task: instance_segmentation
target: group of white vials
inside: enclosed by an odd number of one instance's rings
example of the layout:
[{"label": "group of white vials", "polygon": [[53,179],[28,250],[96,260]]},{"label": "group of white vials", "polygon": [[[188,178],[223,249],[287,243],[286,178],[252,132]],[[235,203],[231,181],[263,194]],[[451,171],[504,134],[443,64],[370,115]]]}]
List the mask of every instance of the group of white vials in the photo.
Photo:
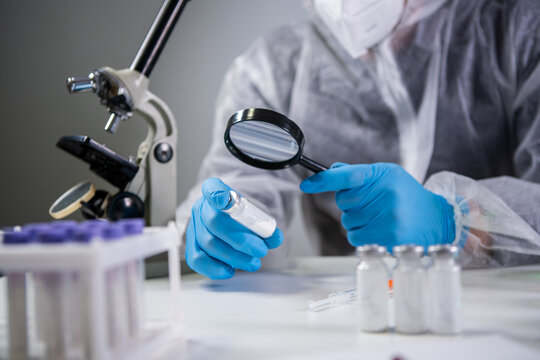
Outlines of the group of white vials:
[{"label": "group of white vials", "polygon": [[356,270],[357,292],[358,327],[363,332],[383,332],[392,328],[392,323],[396,332],[407,334],[419,334],[429,332],[436,334],[455,335],[462,332],[461,269],[456,261],[459,251],[458,247],[450,245],[437,245],[428,247],[428,253],[431,259],[430,264],[427,269],[422,260],[425,250],[423,246],[407,245],[393,247],[393,253],[398,262],[392,273],[393,291],[389,291],[389,270],[383,260],[387,253],[386,248],[378,245],[366,245],[356,249],[360,261]]}]

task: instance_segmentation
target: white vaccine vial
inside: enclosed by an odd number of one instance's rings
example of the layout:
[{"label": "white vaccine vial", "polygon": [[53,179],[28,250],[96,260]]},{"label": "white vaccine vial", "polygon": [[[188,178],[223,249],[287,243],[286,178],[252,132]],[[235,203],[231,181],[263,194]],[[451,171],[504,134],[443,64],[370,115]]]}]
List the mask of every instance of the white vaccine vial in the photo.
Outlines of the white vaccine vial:
[{"label": "white vaccine vial", "polygon": [[413,245],[402,245],[393,248],[393,254],[398,258],[398,266],[394,269],[393,277],[395,316],[395,330],[400,333],[415,334],[425,333],[428,329],[427,322],[427,299],[426,295],[427,277],[426,271],[421,263],[421,259],[424,253],[424,247]]},{"label": "white vaccine vial", "polygon": [[276,228],[276,223],[275,219],[257,207],[251,202],[234,191],[231,190],[229,203],[223,211],[227,213],[235,220],[258,235],[262,238],[268,238],[273,234]]},{"label": "white vaccine vial", "polygon": [[432,264],[428,271],[428,285],[429,315],[428,317],[429,329],[432,333],[444,335],[456,335],[462,332],[461,270],[460,266],[456,263],[456,259],[459,253],[459,248],[451,245],[437,245],[428,247],[428,252],[432,259]]},{"label": "white vaccine vial", "polygon": [[378,245],[366,245],[357,248],[356,253],[360,261],[356,271],[357,285],[357,312],[358,326],[359,330],[367,332],[381,332],[387,330],[388,326],[388,272],[383,260],[386,253],[386,248]]}]

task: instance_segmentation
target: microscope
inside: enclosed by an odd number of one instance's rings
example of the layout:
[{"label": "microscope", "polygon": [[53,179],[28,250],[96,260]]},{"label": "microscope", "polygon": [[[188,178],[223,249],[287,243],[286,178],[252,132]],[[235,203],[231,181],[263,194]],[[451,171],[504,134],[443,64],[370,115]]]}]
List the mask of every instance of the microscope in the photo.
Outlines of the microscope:
[{"label": "microscope", "polygon": [[118,192],[112,195],[103,190],[96,190],[92,182],[83,182],[75,186],[62,195],[51,207],[49,211],[52,217],[59,219],[67,216],[80,209],[86,218],[106,218],[113,221],[125,218],[145,218],[147,226],[162,226],[174,219],[176,205],[177,183],[176,151],[177,137],[177,130],[175,118],[165,102],[148,90],[149,77],[170,35],[188,0],[165,0],[141,46],[129,68],[120,70],[105,67],[92,71],[87,77],[81,78],[70,77],[66,80],[69,93],[92,92],[98,96],[100,103],[106,107],[110,115],[105,126],[106,131],[114,134],[121,122],[128,121],[136,113],[142,116],[148,124],[148,133],[143,142],[139,145],[136,158],[127,159],[91,138],[79,135],[62,137],[57,143],[58,147],[88,163],[91,170],[117,188]]}]

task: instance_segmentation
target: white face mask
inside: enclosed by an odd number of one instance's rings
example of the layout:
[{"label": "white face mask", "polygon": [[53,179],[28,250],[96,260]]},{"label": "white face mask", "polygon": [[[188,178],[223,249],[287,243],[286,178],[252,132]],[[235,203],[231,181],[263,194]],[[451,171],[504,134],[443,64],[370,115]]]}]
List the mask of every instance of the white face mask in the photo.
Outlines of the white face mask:
[{"label": "white face mask", "polygon": [[400,20],[404,11],[406,0],[312,0],[315,11],[336,38],[352,57],[356,58],[362,55],[369,49],[390,35]]}]

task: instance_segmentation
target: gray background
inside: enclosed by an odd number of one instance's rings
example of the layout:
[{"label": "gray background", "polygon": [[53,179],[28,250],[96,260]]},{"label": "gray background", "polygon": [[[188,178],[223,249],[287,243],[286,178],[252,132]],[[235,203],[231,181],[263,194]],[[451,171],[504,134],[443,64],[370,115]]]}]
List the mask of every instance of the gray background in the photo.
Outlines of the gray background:
[{"label": "gray background", "polygon": [[[89,171],[88,165],[54,146],[61,135],[86,134],[125,156],[135,155],[137,147],[146,134],[146,124],[138,117],[122,123],[114,136],[103,131],[107,116],[105,108],[99,104],[96,96],[90,93],[69,95],[65,87],[65,77],[87,75],[92,69],[108,66],[118,69],[128,67],[161,5],[162,0],[55,0],[39,1],[1,0],[0,5],[0,59],[1,69],[0,124],[1,188],[0,226],[50,220],[48,209],[54,200],[69,188],[82,180],[93,179],[97,187],[113,191],[113,187]],[[200,162],[209,147],[215,100],[223,75],[234,58],[245,50],[254,39],[273,28],[306,16],[299,0],[192,0],[188,4],[151,76],[150,89],[169,105],[176,117],[179,131],[178,158],[179,174],[178,201],[182,200],[195,181]]]}]

